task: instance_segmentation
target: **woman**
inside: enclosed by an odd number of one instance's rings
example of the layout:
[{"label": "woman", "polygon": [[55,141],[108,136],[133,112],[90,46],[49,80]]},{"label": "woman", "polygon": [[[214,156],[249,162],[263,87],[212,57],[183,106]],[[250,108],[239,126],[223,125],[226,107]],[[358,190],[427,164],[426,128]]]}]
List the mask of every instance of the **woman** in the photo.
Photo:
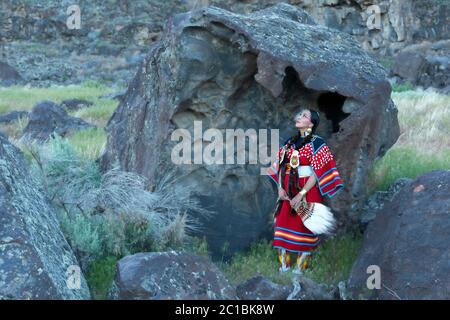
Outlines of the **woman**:
[{"label": "woman", "polygon": [[274,234],[273,247],[278,249],[278,254],[280,265],[280,272],[288,271],[291,266],[290,252],[297,253],[296,265],[292,272],[301,273],[308,265],[307,259],[320,242],[319,238],[303,225],[301,219],[292,208],[296,208],[300,202],[305,198],[307,202],[322,202],[324,196],[332,197],[341,191],[344,187],[331,152],[323,139],[315,133],[319,124],[319,116],[318,112],[303,108],[294,117],[298,134],[288,139],[280,149],[275,161],[269,169],[269,175],[278,186],[278,196],[277,205],[274,215]]}]

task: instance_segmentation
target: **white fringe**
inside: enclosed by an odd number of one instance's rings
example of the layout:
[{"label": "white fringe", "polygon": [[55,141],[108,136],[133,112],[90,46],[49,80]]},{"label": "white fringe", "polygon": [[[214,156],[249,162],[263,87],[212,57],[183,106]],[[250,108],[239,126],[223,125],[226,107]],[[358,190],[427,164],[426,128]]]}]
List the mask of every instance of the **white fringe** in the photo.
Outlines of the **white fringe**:
[{"label": "white fringe", "polygon": [[336,221],[330,209],[326,206],[320,203],[314,203],[314,207],[312,215],[310,217],[303,221],[303,223],[309,230],[315,234],[329,234],[333,232],[336,225]]}]

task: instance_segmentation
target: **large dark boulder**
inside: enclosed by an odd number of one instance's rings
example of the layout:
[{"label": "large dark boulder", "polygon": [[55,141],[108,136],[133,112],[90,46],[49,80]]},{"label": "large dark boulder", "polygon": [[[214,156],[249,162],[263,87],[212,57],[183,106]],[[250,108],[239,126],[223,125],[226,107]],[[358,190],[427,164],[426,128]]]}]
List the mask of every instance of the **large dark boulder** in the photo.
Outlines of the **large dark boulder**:
[{"label": "large dark boulder", "polygon": [[[75,274],[70,278],[71,270],[78,271],[78,263],[69,245],[61,232],[58,221],[47,199],[27,171],[22,153],[18,149],[8,142],[7,138],[0,134],[0,299],[90,299],[90,293],[82,273],[79,273],[79,277]],[[79,278],[79,288],[69,287],[68,283],[76,287]]]},{"label": "large dark boulder", "polygon": [[[279,4],[267,9],[247,14],[235,14],[214,6],[173,16],[168,22],[162,39],[152,47],[107,126],[108,140],[105,152],[101,159],[102,167],[106,170],[117,165],[123,169],[137,172],[149,178],[150,189],[158,189],[163,178],[173,171],[178,180],[172,189],[174,193],[188,192],[217,213],[211,220],[203,219],[205,235],[214,254],[220,256],[225,242],[229,242],[228,253],[244,248],[268,231],[267,218],[276,198],[276,193],[265,176],[260,175],[260,167],[268,165],[262,157],[259,164],[238,165],[232,154],[234,164],[197,164],[175,165],[171,160],[172,149],[181,140],[171,141],[171,134],[177,129],[186,129],[187,135],[193,137],[195,119],[202,122],[202,129],[218,128],[225,138],[225,129],[280,129],[280,141],[296,133],[292,118],[300,104],[319,111],[322,119],[318,134],[324,138],[332,150],[346,187],[330,204],[344,223],[357,223],[363,203],[367,184],[367,174],[374,160],[383,155],[397,140],[399,133],[396,108],[390,98],[391,89],[385,70],[363,51],[351,36],[316,24],[307,13],[287,4]],[[277,147],[279,141],[272,141],[268,144]],[[198,140],[191,146],[203,144]]]},{"label": "large dark boulder", "polygon": [[113,286],[109,293],[109,297],[113,299],[130,300],[183,300],[236,299],[235,289],[230,285],[218,268],[204,257],[181,252],[172,251],[168,252],[157,252],[139,253],[127,256],[118,261],[116,276]]},{"label": "large dark boulder", "polygon": [[42,101],[33,107],[33,108],[29,115],[29,120],[27,125],[23,131],[22,137],[23,141],[31,141],[44,142],[48,140],[53,134],[57,134],[61,136],[66,136],[83,129],[95,128],[95,126],[86,122],[80,118],[69,116],[64,109],[53,102],[49,101]]},{"label": "large dark boulder", "polygon": [[[423,175],[404,186],[377,214],[375,220],[368,225],[360,253],[352,269],[349,281],[349,290],[354,298],[393,299],[450,299],[450,279],[449,275],[450,259],[450,171],[442,171],[436,170]],[[369,290],[366,285],[368,277],[374,275],[372,270],[368,273],[367,268],[372,265],[380,266],[381,288]]]}]

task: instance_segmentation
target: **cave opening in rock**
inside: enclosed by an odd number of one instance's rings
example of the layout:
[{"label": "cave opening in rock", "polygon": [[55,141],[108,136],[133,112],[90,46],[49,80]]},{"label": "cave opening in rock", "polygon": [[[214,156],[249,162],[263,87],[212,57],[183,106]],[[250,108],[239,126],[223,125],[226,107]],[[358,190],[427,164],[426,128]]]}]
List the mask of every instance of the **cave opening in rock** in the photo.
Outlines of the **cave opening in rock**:
[{"label": "cave opening in rock", "polygon": [[282,85],[283,85],[283,91],[280,97],[282,100],[283,108],[287,110],[289,113],[293,113],[297,112],[299,107],[305,107],[319,111],[322,120],[317,133],[326,138],[332,134],[338,132],[340,128],[340,122],[349,116],[351,114],[343,112],[343,107],[347,97],[335,92],[313,90],[306,87],[301,80],[297,72],[292,66],[285,67],[285,74]]},{"label": "cave opening in rock", "polygon": [[326,118],[331,122],[332,133],[338,132],[340,127],[339,123],[350,115],[343,111],[343,106],[346,100],[346,97],[335,92],[326,92],[322,93],[318,96],[317,103],[318,108],[321,113],[325,114]]}]

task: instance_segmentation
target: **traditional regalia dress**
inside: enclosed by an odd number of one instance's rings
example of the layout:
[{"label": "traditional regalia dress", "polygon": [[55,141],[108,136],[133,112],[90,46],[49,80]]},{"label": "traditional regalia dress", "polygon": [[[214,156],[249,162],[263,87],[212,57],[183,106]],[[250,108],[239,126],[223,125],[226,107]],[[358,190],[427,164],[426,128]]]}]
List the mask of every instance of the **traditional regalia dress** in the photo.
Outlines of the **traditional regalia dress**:
[{"label": "traditional regalia dress", "polygon": [[[299,137],[297,141],[293,141],[294,137],[289,138],[279,150],[276,159],[268,170],[269,178],[279,187],[281,182],[283,188],[291,199],[297,194],[306,183],[310,176],[314,175],[317,183],[305,194],[307,202],[322,202],[325,196],[332,197],[344,188],[344,186],[331,153],[323,138],[317,135],[313,135],[310,141],[300,148],[302,142],[305,137]],[[289,200],[279,200],[277,209],[275,213],[276,220],[274,226],[274,230],[273,247],[284,251],[301,253],[308,254],[317,247],[320,241],[319,237],[304,226],[301,219],[291,207]]]}]

